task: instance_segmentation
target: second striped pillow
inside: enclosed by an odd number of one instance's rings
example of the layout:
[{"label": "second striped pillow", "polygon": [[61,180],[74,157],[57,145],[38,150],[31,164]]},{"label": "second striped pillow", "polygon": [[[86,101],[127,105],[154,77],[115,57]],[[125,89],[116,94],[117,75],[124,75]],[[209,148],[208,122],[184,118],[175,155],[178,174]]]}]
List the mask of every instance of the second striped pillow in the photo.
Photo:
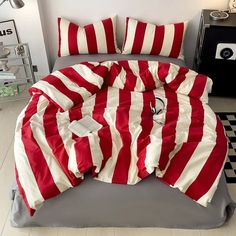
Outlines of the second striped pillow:
[{"label": "second striped pillow", "polygon": [[122,54],[143,54],[160,55],[170,57],[183,59],[183,42],[187,23],[183,22],[174,24],[164,25],[156,25],[149,23],[145,23],[131,18],[127,18],[126,23],[126,32],[124,45]]}]

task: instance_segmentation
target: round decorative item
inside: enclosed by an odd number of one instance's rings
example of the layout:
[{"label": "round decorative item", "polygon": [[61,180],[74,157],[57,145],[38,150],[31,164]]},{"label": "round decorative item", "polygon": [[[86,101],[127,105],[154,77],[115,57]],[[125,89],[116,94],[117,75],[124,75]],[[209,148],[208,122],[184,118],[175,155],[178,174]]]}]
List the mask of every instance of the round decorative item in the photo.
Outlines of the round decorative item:
[{"label": "round decorative item", "polygon": [[2,69],[4,71],[8,71],[9,69],[7,65],[8,59],[7,61],[7,57],[10,53],[10,50],[7,48],[0,47],[0,59],[5,59],[6,57],[6,60],[0,60],[0,69]]},{"label": "round decorative item", "polygon": [[2,48],[4,47],[1,48],[0,46],[0,59],[4,58],[8,58],[6,57],[10,54],[10,50],[7,48]]},{"label": "round decorative item", "polygon": [[228,18],[229,16],[229,14],[223,11],[212,11],[210,14],[210,18],[213,20],[224,20]]}]

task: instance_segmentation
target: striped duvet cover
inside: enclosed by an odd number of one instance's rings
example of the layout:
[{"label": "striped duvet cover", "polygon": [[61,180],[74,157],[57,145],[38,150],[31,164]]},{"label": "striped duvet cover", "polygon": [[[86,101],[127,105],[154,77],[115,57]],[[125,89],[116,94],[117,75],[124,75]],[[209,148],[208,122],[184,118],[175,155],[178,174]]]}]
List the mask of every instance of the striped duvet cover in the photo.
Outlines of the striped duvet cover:
[{"label": "striped duvet cover", "polygon": [[[121,184],[136,184],[151,173],[155,173],[157,181],[161,181],[174,188],[178,189],[204,207],[211,201],[218,184],[227,152],[227,141],[222,124],[207,104],[212,82],[209,78],[186,68],[172,64],[153,61],[107,61],[99,63],[82,63],[54,72],[32,86],[30,90],[31,100],[19,116],[17,122],[14,147],[16,168],[16,177],[20,192],[31,215],[42,206],[44,201],[80,184],[84,179],[84,174],[89,171],[98,180],[110,183]],[[99,131],[82,138],[75,135],[67,128],[71,121],[80,119],[87,114],[104,126]],[[155,96],[161,98],[165,105],[164,111],[157,115],[157,120],[153,118],[151,107],[157,107]]]}]

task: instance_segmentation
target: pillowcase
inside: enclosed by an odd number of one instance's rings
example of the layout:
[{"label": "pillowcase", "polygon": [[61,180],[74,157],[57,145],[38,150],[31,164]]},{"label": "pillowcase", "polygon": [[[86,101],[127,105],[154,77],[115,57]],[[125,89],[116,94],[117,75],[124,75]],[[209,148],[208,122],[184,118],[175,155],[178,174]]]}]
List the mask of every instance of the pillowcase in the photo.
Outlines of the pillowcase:
[{"label": "pillowcase", "polygon": [[187,22],[183,22],[179,23],[164,25],[155,25],[150,23],[146,23],[130,18],[126,18],[126,31],[124,44],[123,49],[123,54],[141,54],[160,55],[170,57],[183,59],[183,43]]},{"label": "pillowcase", "polygon": [[87,26],[82,27],[67,20],[63,18],[58,18],[59,45],[58,55],[59,57],[63,56],[83,54],[92,54],[105,53],[112,54],[121,52],[117,47],[116,38],[116,17],[112,17],[93,24],[85,25]]}]

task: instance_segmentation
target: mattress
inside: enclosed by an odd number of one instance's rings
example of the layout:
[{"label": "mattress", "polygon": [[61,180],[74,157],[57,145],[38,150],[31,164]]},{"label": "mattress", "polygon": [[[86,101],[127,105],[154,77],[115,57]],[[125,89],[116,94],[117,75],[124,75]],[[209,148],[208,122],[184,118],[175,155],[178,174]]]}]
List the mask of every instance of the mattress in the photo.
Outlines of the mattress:
[{"label": "mattress", "polygon": [[[83,183],[77,187],[69,190],[57,197],[47,201],[40,210],[39,209],[33,217],[29,216],[18,189],[16,186],[12,189],[12,197],[11,224],[16,227],[39,226],[89,227],[157,227],[201,229],[218,227],[224,224],[230,217],[233,213],[235,206],[228,193],[226,182],[224,176],[222,176],[217,190],[211,203],[206,207],[201,206],[183,194],[178,190],[161,183],[153,174],[134,186],[109,184],[97,181],[87,174]],[[83,61],[95,61],[114,60],[133,59],[156,60],[166,61],[175,63],[179,65],[184,65],[182,61],[157,57],[117,55],[85,55],[83,56],[73,56],[60,58],[55,62],[54,70]]]}]

